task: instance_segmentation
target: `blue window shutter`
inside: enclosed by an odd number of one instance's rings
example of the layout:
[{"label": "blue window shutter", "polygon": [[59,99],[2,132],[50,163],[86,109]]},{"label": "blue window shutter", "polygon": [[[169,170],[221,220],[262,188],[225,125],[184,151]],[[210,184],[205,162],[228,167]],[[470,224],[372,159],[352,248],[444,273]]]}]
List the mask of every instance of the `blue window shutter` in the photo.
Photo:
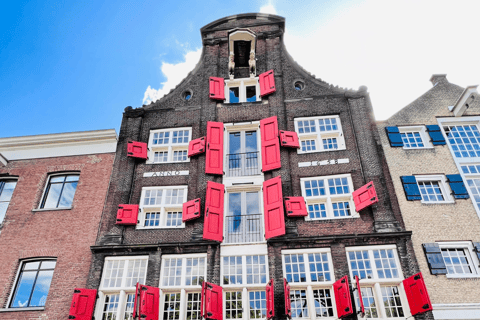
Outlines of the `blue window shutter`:
[{"label": "blue window shutter", "polygon": [[480,262],[480,242],[475,242],[473,243],[474,249],[474,250],[476,253],[478,259]]},{"label": "blue window shutter", "polygon": [[446,143],[446,141],[443,135],[439,126],[437,125],[427,125],[426,127],[431,139],[433,145],[445,145]]},{"label": "blue window shutter", "polygon": [[457,174],[453,175],[446,175],[447,179],[448,183],[449,182],[452,193],[455,199],[468,199],[469,195],[466,188],[462,178],[460,174]]},{"label": "blue window shutter", "polygon": [[421,200],[422,198],[421,197],[419,188],[417,184],[415,176],[401,176],[401,180],[403,184],[404,190],[408,201],[417,200]]},{"label": "blue window shutter", "polygon": [[385,127],[386,132],[391,146],[394,147],[403,147],[403,142],[398,128],[396,127]]},{"label": "blue window shutter", "polygon": [[447,274],[446,266],[442,256],[440,247],[439,247],[438,243],[424,243],[422,245],[427,259],[428,265],[430,269],[431,274],[437,275],[438,274]]}]

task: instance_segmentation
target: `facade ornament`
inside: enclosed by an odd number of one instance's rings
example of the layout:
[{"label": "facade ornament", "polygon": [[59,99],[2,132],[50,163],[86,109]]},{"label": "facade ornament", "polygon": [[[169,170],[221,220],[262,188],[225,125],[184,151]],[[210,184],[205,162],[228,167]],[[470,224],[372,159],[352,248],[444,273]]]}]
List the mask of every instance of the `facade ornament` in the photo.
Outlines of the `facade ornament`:
[{"label": "facade ornament", "polygon": [[235,69],[234,54],[232,53],[230,53],[228,67],[230,80],[234,78],[234,67]]},{"label": "facade ornament", "polygon": [[255,77],[256,71],[256,65],[255,52],[253,51],[250,52],[249,67],[250,76],[251,78]]}]

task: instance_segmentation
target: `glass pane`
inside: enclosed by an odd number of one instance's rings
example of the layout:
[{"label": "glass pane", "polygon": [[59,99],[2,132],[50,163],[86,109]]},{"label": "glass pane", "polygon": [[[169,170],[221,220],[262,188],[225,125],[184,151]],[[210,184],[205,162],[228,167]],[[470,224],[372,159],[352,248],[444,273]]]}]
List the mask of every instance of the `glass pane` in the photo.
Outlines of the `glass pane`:
[{"label": "glass pane", "polygon": [[246,98],[247,102],[255,102],[256,100],[256,87],[254,86],[247,86],[246,89]]},{"label": "glass pane", "polygon": [[42,269],[51,269],[55,268],[56,264],[56,261],[42,261],[41,268]]},{"label": "glass pane", "polygon": [[247,214],[258,214],[259,212],[259,196],[258,192],[247,192],[246,195],[247,210]]},{"label": "glass pane", "polygon": [[24,266],[23,270],[35,270],[39,268],[40,264],[39,260],[34,262],[29,262],[24,264]]},{"label": "glass pane", "polygon": [[0,202],[0,223],[2,223],[6,214],[7,209],[9,204],[8,202]]},{"label": "glass pane", "polygon": [[69,175],[71,176],[67,176],[66,181],[67,182],[77,181],[79,180],[79,176],[77,175]]},{"label": "glass pane", "polygon": [[51,184],[49,188],[48,193],[46,197],[46,199],[42,208],[56,208],[60,195],[63,184]]},{"label": "glass pane", "polygon": [[59,207],[70,207],[72,204],[77,185],[77,182],[74,182],[70,183],[66,183],[62,192],[61,198],[60,200]]},{"label": "glass pane", "polygon": [[238,103],[239,101],[239,89],[238,87],[234,87],[229,89],[229,102],[232,103]]},{"label": "glass pane", "polygon": [[22,272],[18,281],[16,292],[11,307],[28,307],[29,300],[32,290],[36,275],[37,271],[25,271]]},{"label": "glass pane", "polygon": [[50,178],[50,183],[54,183],[63,182],[65,180],[65,176],[54,176]]},{"label": "glass pane", "polygon": [[235,215],[236,216],[240,216],[241,214],[241,193],[229,193],[229,209],[228,214],[231,216]]},{"label": "glass pane", "polygon": [[1,191],[0,197],[0,201],[10,201],[12,195],[15,188],[17,182],[15,181],[12,181],[4,183],[3,189],[1,189],[1,183],[0,186],[0,193]]},{"label": "glass pane", "polygon": [[240,137],[240,132],[235,132],[237,133],[230,133],[229,136],[229,153],[232,154],[236,154],[241,152],[240,150],[241,146],[240,143],[241,135]]},{"label": "glass pane", "polygon": [[53,269],[48,271],[40,271],[38,275],[34,290],[30,302],[30,306],[34,307],[39,306],[44,306],[47,298],[48,293],[52,279],[53,273]]}]

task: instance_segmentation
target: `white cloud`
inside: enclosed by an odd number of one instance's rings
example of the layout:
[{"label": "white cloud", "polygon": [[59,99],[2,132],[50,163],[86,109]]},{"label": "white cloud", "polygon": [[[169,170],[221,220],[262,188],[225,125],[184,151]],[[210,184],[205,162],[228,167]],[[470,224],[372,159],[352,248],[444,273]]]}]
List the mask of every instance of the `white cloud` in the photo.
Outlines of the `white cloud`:
[{"label": "white cloud", "polygon": [[269,3],[265,5],[260,8],[260,13],[277,14],[277,12],[275,8],[271,2],[269,2]]},{"label": "white cloud", "polygon": [[162,97],[166,94],[177,85],[186,77],[188,73],[194,69],[200,58],[201,54],[201,48],[194,51],[187,52],[184,56],[185,61],[175,64],[171,64],[166,62],[162,62],[161,71],[165,75],[166,81],[162,83],[160,89],[155,89],[150,86],[145,91],[143,100],[143,104],[149,104],[150,102],[154,102]]}]

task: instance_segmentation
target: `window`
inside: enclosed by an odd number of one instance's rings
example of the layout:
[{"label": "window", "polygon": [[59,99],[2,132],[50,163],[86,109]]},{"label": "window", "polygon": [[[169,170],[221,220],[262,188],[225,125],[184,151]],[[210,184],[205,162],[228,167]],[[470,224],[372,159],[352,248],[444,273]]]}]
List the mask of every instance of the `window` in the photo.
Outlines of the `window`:
[{"label": "window", "polygon": [[422,199],[422,203],[454,203],[453,199],[450,194],[451,194],[450,188],[447,185],[445,176],[441,175],[429,175],[427,176],[415,176],[420,192]]},{"label": "window", "polygon": [[226,103],[232,103],[253,102],[262,100],[259,98],[260,90],[258,78],[243,78],[239,79],[225,80],[225,91]]},{"label": "window", "polygon": [[147,269],[148,257],[144,256],[136,257],[106,257],[103,272],[99,290],[99,296],[95,313],[95,319],[109,320],[118,319],[133,320],[133,311],[136,285],[138,281],[141,284],[145,284],[146,273]]},{"label": "window", "polygon": [[447,139],[456,158],[480,157],[480,133],[477,126],[473,124],[467,124],[463,125],[445,125],[443,128],[446,134]]},{"label": "window", "polygon": [[10,303],[10,308],[44,307],[45,305],[52,279],[56,263],[56,260],[47,259],[45,260],[34,260],[22,262],[20,268],[11,302]]},{"label": "window", "polygon": [[477,208],[480,209],[480,164],[473,164],[469,165],[462,165],[461,168],[462,171],[465,176],[466,185],[469,190],[473,200],[476,204]]},{"label": "window", "polygon": [[298,149],[298,153],[305,153],[326,151],[341,150],[345,149],[345,142],[339,117],[337,116],[326,116],[322,117],[295,118],[295,129],[298,135],[300,142],[300,149]]},{"label": "window", "polygon": [[2,224],[9,204],[13,194],[13,192],[16,186],[17,182],[16,180],[0,180],[0,225]]},{"label": "window", "polygon": [[439,243],[443,260],[445,264],[447,272],[447,277],[474,277],[480,275],[479,262],[471,242],[466,241],[462,242]]},{"label": "window", "polygon": [[430,148],[434,148],[430,141],[430,137],[429,137],[425,126],[410,126],[408,127],[398,127],[403,143],[403,149],[415,149]]},{"label": "window", "polygon": [[166,255],[162,257],[162,265],[160,281],[161,294],[160,303],[160,313],[163,319],[192,319],[200,320],[201,284],[206,278],[207,265],[206,264],[206,254],[195,255]]},{"label": "window", "polygon": [[313,314],[317,318],[331,318],[336,317],[336,312],[333,289],[334,275],[330,249],[309,249],[305,250],[282,250],[283,268],[284,276],[290,284],[290,298],[291,302],[292,318],[311,318]]},{"label": "window", "polygon": [[53,175],[49,177],[49,180],[44,193],[40,207],[40,209],[67,208],[71,207],[77,186],[79,178],[79,174],[69,174],[65,175]]},{"label": "window", "polygon": [[[365,314],[364,318],[396,318],[405,317],[409,312],[406,297],[401,286],[403,279],[395,245],[387,245],[385,246],[361,247],[354,247],[346,248],[351,280],[353,283],[355,280],[355,276],[359,276],[362,298],[365,309]],[[358,294],[355,290],[355,302],[359,307]]]},{"label": "window", "polygon": [[182,220],[182,211],[183,203],[187,201],[187,186],[169,186],[167,187],[147,187],[143,188],[140,202],[139,223],[137,226],[138,229],[149,228],[177,228],[185,226]]},{"label": "window", "polygon": [[344,175],[301,178],[302,195],[305,199],[307,203],[307,207],[308,215],[305,220],[319,220],[345,218],[358,217],[358,213],[356,213],[351,193],[352,193],[353,187],[350,174],[344,174]]},{"label": "window", "polygon": [[225,124],[225,150],[228,150],[225,159],[224,165],[226,177],[234,177],[258,175],[261,175],[261,161],[259,147],[261,143],[260,141],[259,122],[254,122],[246,124]]},{"label": "window", "polygon": [[222,256],[222,285],[224,289],[225,305],[225,319],[257,319],[266,318],[266,296],[265,287],[269,279],[268,270],[268,263],[267,256],[263,254],[258,255],[226,256]]},{"label": "window", "polygon": [[184,162],[190,161],[187,155],[189,142],[191,139],[191,128],[177,128],[173,129],[151,130],[148,147],[149,149],[149,156],[148,163],[161,163]]}]

